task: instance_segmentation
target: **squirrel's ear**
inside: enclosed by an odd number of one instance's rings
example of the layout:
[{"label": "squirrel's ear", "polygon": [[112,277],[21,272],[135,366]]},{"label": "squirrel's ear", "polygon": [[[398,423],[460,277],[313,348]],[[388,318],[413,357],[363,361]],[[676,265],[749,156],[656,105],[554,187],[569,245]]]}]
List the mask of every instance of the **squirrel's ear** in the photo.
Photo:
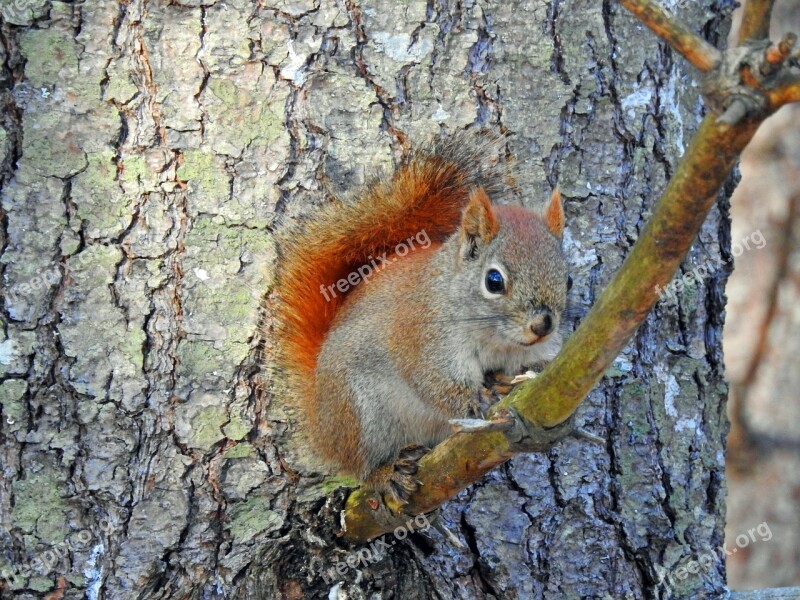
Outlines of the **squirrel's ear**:
[{"label": "squirrel's ear", "polygon": [[461,231],[462,245],[467,255],[474,258],[479,245],[488,245],[496,236],[499,230],[499,221],[489,198],[483,188],[479,187],[472,192],[468,203],[463,213],[461,225]]},{"label": "squirrel's ear", "polygon": [[544,221],[550,231],[558,238],[562,237],[565,224],[565,215],[563,209],[560,191],[557,186],[552,193],[550,201],[544,215]]}]

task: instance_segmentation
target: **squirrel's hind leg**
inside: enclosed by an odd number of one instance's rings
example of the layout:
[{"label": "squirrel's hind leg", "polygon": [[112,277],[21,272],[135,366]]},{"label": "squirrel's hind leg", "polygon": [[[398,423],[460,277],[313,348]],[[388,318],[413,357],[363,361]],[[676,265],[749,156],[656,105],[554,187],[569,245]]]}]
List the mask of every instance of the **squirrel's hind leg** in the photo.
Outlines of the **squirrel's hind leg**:
[{"label": "squirrel's hind leg", "polygon": [[396,514],[402,512],[402,507],[408,503],[408,498],[418,489],[421,484],[416,478],[416,474],[419,468],[419,461],[430,449],[425,446],[414,444],[404,448],[400,451],[396,460],[378,467],[367,476],[365,482],[380,498],[385,506],[392,512]]}]

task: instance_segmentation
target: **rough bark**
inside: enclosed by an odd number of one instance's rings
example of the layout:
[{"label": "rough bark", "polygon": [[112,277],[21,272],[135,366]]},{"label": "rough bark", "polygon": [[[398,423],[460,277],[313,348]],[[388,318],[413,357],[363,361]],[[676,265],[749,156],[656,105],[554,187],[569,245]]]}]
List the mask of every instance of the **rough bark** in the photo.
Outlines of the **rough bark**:
[{"label": "rough bark", "polygon": [[[532,207],[558,182],[567,201],[565,248],[573,265],[573,321],[583,314],[624,258],[699,121],[700,103],[693,72],[616,5],[593,0],[432,2],[236,1],[131,2],[15,0],[2,6],[3,304],[0,529],[5,596],[82,598],[367,597],[431,598],[712,597],[724,591],[724,564],[718,554],[709,568],[681,579],[675,572],[723,543],[725,399],[720,340],[730,238],[726,196],[708,222],[685,266],[708,265],[709,275],[661,303],[578,413],[578,423],[607,439],[605,448],[570,439],[548,454],[517,457],[441,509],[441,519],[465,545],[458,549],[437,532],[386,541],[384,552],[348,547],[334,535],[346,489],[307,465],[307,442],[297,434],[269,360],[274,341],[259,307],[276,262],[271,233],[333,195],[350,191],[434,131],[477,123],[514,133],[508,147],[519,159]],[[730,2],[703,0],[677,10],[715,45],[725,38]],[[52,562],[48,551],[60,561],[24,577],[24,568]],[[366,564],[346,565],[360,550]]]}]

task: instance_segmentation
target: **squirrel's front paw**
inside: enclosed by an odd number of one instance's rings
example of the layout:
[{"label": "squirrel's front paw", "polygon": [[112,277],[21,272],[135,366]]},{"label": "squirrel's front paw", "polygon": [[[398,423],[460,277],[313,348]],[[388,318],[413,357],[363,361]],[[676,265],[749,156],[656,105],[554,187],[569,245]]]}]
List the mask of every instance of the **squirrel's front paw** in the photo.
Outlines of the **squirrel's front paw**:
[{"label": "squirrel's front paw", "polygon": [[396,460],[377,469],[367,478],[367,483],[381,498],[385,506],[396,514],[401,512],[403,506],[408,504],[408,498],[418,489],[421,484],[416,478],[416,474],[419,468],[419,461],[430,449],[421,445],[409,445],[400,451]]},{"label": "squirrel's front paw", "polygon": [[529,379],[535,379],[538,374],[531,370],[528,370],[513,377],[498,371],[488,374],[484,383],[486,389],[498,397],[498,399],[508,394],[513,388],[517,384]]}]

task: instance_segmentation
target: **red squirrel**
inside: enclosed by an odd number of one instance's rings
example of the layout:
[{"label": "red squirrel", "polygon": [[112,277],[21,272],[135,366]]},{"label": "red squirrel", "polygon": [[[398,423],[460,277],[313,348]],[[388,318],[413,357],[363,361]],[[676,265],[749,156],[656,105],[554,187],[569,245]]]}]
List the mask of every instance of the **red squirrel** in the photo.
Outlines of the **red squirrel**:
[{"label": "red squirrel", "polygon": [[567,297],[567,264],[560,246],[565,221],[560,195],[556,190],[542,216],[517,206],[493,204],[490,198],[510,190],[506,172],[486,158],[492,142],[462,133],[412,153],[389,178],[378,180],[353,201],[336,201],[325,206],[299,230],[293,230],[280,239],[281,262],[276,279],[279,362],[288,375],[289,392],[299,403],[310,442],[318,453],[344,471],[358,476],[386,500],[402,505],[419,484],[415,477],[419,457],[450,434],[448,419],[465,417],[488,371],[515,373],[526,367],[552,360],[562,345],[558,328]]}]

